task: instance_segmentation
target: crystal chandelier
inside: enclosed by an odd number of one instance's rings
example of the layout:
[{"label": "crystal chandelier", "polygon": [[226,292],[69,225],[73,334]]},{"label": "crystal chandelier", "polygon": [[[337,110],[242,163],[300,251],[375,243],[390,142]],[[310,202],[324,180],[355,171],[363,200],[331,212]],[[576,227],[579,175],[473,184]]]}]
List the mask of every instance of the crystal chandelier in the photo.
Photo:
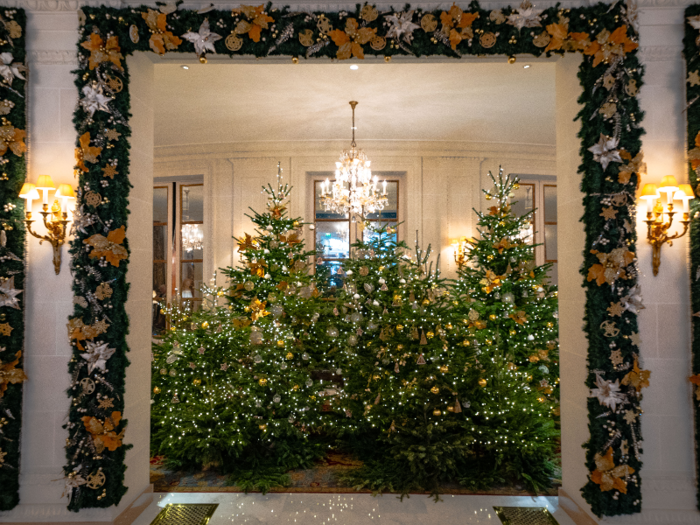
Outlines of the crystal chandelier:
[{"label": "crystal chandelier", "polygon": [[331,184],[328,178],[321,186],[322,192],[321,201],[326,211],[345,214],[349,212],[354,222],[357,217],[364,218],[369,214],[377,213],[385,207],[388,201],[386,179],[383,183],[382,191],[379,190],[376,176],[372,177],[370,162],[362,150],[358,149],[355,140],[355,109],[358,103],[357,101],[351,101],[352,115],[352,136],[351,149],[343,151],[340,157],[340,161],[336,162],[335,181]]},{"label": "crystal chandelier", "polygon": [[182,246],[185,251],[189,253],[195,250],[201,250],[203,247],[203,233],[198,224],[186,224],[182,226],[181,236],[182,238]]}]

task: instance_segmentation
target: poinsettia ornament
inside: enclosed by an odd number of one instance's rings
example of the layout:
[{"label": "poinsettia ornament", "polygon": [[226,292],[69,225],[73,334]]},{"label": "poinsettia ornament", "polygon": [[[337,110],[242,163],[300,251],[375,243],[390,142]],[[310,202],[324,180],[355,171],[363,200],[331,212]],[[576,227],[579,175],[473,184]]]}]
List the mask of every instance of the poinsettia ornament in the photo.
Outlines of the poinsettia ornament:
[{"label": "poinsettia ornament", "polygon": [[623,161],[617,148],[619,140],[601,133],[598,143],[587,149],[594,154],[594,160],[598,162],[602,165],[603,170],[606,170],[608,166],[611,162],[622,163]]},{"label": "poinsettia ornament", "polygon": [[208,50],[212,53],[216,53],[214,43],[222,38],[221,35],[211,32],[208,19],[205,19],[201,24],[198,32],[188,32],[181,36],[183,38],[194,44],[196,54],[197,54],[201,61],[205,62],[207,60],[204,56]]},{"label": "poinsettia ornament", "polygon": [[98,369],[104,372],[106,369],[106,363],[116,350],[115,348],[109,348],[108,343],[104,343],[100,341],[96,342],[88,341],[87,344],[86,353],[82,353],[81,357],[87,361],[88,369],[88,373],[92,373],[93,370]]},{"label": "poinsettia ornament", "polygon": [[624,403],[626,398],[625,394],[620,391],[620,383],[618,379],[614,382],[609,380],[605,380],[600,373],[596,373],[596,387],[598,388],[591,389],[589,397],[596,397],[600,403],[614,411],[618,405]]},{"label": "poinsettia ornament", "polygon": [[14,79],[18,78],[23,80],[27,80],[21,75],[26,69],[25,65],[14,62],[13,54],[6,52],[0,54],[0,75],[3,78],[4,82],[11,86]]},{"label": "poinsettia ornament", "polygon": [[413,41],[413,32],[420,27],[420,26],[412,22],[413,19],[414,11],[412,11],[395,13],[384,18],[390,25],[388,32],[387,30],[386,38],[389,39],[393,38],[398,40],[402,39],[409,44]]},{"label": "poinsettia ornament", "polygon": [[10,307],[16,309],[20,309],[18,296],[23,290],[14,288],[14,276],[8,279],[0,280],[0,307]]},{"label": "poinsettia ornament", "polygon": [[594,458],[596,465],[596,469],[592,472],[590,477],[593,482],[599,485],[602,492],[615,489],[624,494],[627,494],[627,483],[624,478],[636,472],[633,468],[627,465],[623,465],[615,466],[613,458],[613,450],[610,446],[604,456],[597,452]]},{"label": "poinsettia ornament", "polygon": [[14,384],[21,383],[27,380],[27,377],[22,369],[17,367],[23,352],[19,351],[15,354],[15,358],[14,360],[4,364],[0,364],[0,399],[2,398],[9,384]]},{"label": "poinsettia ornament", "polygon": [[101,111],[109,113],[110,111],[108,104],[113,99],[103,94],[103,89],[100,85],[94,84],[96,85],[86,85],[81,89],[83,96],[80,100],[80,104],[90,117],[93,117],[96,111]]},{"label": "poinsettia ornament", "polygon": [[125,238],[125,227],[123,226],[108,233],[107,238],[100,234],[96,234],[84,240],[83,243],[94,247],[89,254],[91,258],[99,258],[103,257],[114,266],[119,266],[120,262],[128,257],[128,253],[126,249],[122,244]]}]

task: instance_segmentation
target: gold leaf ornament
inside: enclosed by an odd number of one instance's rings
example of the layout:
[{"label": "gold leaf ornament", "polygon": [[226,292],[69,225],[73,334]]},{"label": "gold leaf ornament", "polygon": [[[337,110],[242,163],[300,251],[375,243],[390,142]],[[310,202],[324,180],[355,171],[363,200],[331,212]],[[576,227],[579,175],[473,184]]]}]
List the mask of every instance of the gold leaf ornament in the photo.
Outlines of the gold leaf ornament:
[{"label": "gold leaf ornament", "polygon": [[298,38],[300,43],[305,47],[309,47],[314,44],[313,33],[312,29],[306,29],[299,32]]},{"label": "gold leaf ornament", "polygon": [[497,41],[497,38],[495,34],[491,32],[485,32],[480,36],[479,41],[482,47],[488,49],[494,47]]},{"label": "gold leaf ornament", "polygon": [[428,13],[423,16],[421,20],[421,27],[427,34],[436,30],[438,26],[438,22],[436,18],[433,14]]}]

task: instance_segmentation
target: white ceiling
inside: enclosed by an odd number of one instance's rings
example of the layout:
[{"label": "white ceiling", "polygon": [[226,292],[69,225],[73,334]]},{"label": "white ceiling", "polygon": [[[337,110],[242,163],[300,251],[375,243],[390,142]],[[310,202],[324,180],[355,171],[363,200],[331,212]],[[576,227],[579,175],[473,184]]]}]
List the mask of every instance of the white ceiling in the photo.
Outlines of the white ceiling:
[{"label": "white ceiling", "polygon": [[514,66],[503,62],[405,63],[359,63],[359,70],[350,70],[352,62],[313,64],[296,64],[191,64],[186,71],[178,64],[157,64],[156,68],[155,145],[162,146],[189,144],[273,141],[322,141],[350,138],[350,99],[359,101],[356,114],[357,142],[380,140],[463,141],[555,145],[554,104],[554,62],[535,62],[527,70],[519,60]]}]

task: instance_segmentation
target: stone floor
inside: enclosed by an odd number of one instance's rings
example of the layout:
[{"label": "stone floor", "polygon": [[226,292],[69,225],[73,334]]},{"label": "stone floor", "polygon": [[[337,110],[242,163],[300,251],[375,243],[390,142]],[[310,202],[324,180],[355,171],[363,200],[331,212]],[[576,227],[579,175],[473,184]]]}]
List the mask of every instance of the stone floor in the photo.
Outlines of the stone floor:
[{"label": "stone floor", "polygon": [[153,502],[132,525],[149,525],[167,503],[219,503],[208,525],[237,524],[273,524],[282,523],[351,525],[378,522],[384,525],[431,525],[502,524],[494,510],[494,506],[508,506],[547,507],[561,525],[574,525],[573,521],[558,507],[558,497],[446,495],[441,502],[436,503],[424,495],[415,495],[402,501],[393,495],[374,497],[368,494],[287,494],[195,493],[162,493],[154,495]]}]

